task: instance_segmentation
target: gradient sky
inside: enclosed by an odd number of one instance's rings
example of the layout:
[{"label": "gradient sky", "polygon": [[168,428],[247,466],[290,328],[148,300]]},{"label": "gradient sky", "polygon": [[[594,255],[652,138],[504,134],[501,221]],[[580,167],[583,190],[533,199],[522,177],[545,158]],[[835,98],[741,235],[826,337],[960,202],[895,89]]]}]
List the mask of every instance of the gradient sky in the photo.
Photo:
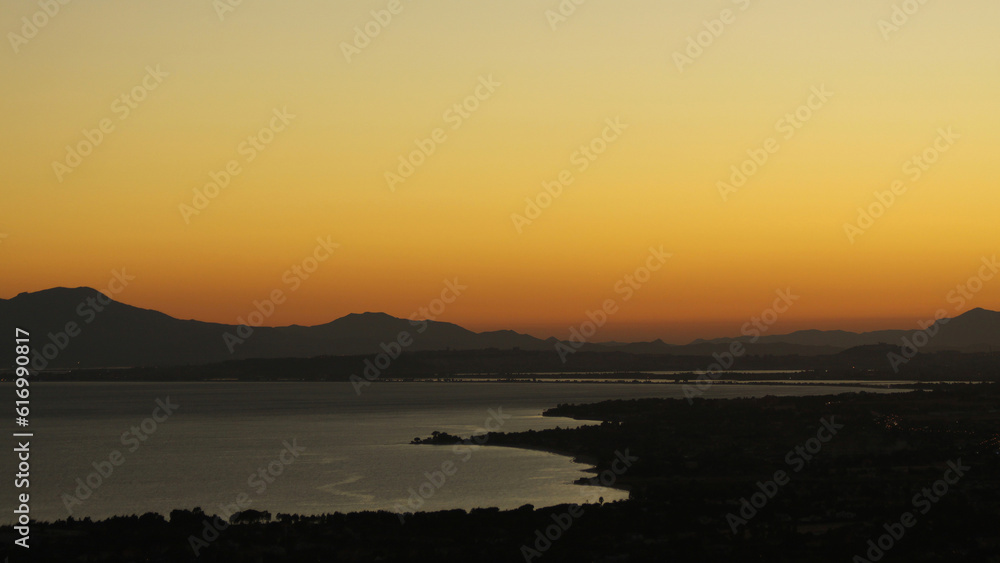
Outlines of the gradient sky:
[{"label": "gradient sky", "polygon": [[[929,2],[886,38],[878,22],[891,18],[895,1],[588,1],[553,29],[545,14],[558,0],[401,2],[402,11],[349,63],[341,47],[389,1],[247,0],[220,19],[212,2],[70,2],[25,42],[10,43],[40,6],[30,0],[7,0],[0,14],[4,133],[1,137],[0,297],[57,286],[106,287],[113,270],[124,268],[136,278],[116,299],[183,318],[232,323],[277,288],[289,296],[266,324],[319,324],[352,312],[380,311],[405,318],[439,296],[447,278],[469,286],[439,317],[476,330],[509,328],[541,336],[564,337],[606,299],[621,299],[614,285],[645,262],[651,245],[673,254],[593,338],[687,340],[737,334],[742,324],[771,305],[777,289],[791,288],[800,298],[773,330],[906,328],[944,308],[952,315],[972,307],[1000,308],[1000,279],[989,281],[960,308],[946,299],[951,291],[978,273],[982,258],[996,254],[1000,234],[997,154],[1000,149],[1000,39],[996,32],[1000,4],[992,0]],[[781,147],[744,186],[724,202],[716,185],[770,137]],[[448,137],[405,183],[390,191],[384,174],[439,127]],[[898,178],[908,190],[853,244],[843,229]],[[188,223],[178,209],[232,159],[243,171]],[[520,234],[511,218],[566,168],[575,180]],[[60,183],[52,165],[105,118],[115,127]],[[681,72],[673,57],[726,8],[736,18]],[[570,158],[617,117],[629,127],[582,173]],[[812,87],[824,87],[835,95],[788,139],[775,128],[783,117],[808,101]],[[276,107],[296,116],[251,163],[238,147],[269,122]],[[916,182],[903,170],[906,161],[934,144],[940,128],[961,136]],[[292,292],[282,273],[312,254],[319,236],[341,246]],[[475,92],[481,76],[501,83],[456,130],[444,112]],[[170,73],[125,117],[115,99],[143,83],[148,66]]]}]

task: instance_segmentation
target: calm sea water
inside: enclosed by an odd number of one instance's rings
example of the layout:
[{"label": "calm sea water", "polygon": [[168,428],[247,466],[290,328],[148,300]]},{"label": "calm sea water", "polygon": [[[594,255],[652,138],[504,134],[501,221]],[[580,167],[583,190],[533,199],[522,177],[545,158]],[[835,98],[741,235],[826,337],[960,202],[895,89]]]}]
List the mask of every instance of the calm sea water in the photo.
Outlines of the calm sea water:
[{"label": "calm sea water", "polygon": [[[680,385],[522,383],[376,383],[357,395],[350,384],[328,383],[34,383],[31,388],[31,516],[37,520],[107,516],[199,507],[210,513],[223,513],[240,499],[256,510],[304,514],[393,509],[421,497],[420,510],[486,507],[514,508],[529,503],[539,507],[571,502],[613,501],[627,496],[616,489],[574,485],[576,479],[590,476],[587,466],[555,454],[504,447],[454,448],[450,446],[413,446],[408,441],[436,430],[467,436],[487,426],[507,432],[581,425],[570,419],[541,417],[541,411],[557,404],[646,397],[682,397]],[[715,385],[705,397],[828,394],[862,390],[853,388],[752,385]],[[170,416],[157,409],[157,399],[178,406]],[[5,478],[4,498],[14,500],[13,481]],[[4,384],[0,391],[13,400],[14,387]],[[12,522],[11,513],[0,513],[0,522]],[[2,464],[11,468],[13,455],[7,454]]]}]

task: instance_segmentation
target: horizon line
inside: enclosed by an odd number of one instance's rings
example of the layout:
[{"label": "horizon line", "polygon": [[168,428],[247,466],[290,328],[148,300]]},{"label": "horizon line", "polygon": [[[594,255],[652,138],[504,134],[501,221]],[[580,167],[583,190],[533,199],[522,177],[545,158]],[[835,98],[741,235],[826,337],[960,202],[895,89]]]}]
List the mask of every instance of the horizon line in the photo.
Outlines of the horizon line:
[{"label": "horizon line", "polygon": [[[364,311],[347,313],[320,324],[306,325],[297,323],[282,325],[246,325],[256,328],[312,328],[326,325],[351,316],[382,315],[398,320],[425,321],[430,323],[449,324],[477,334],[500,332],[509,332],[534,338],[541,341],[555,340],[562,341],[567,340],[556,335],[542,336],[509,328],[496,328],[477,331],[457,322],[435,319],[399,317],[384,311]],[[87,286],[68,287],[63,285],[34,291],[23,291],[12,297],[0,299],[0,301],[10,301],[23,295],[31,295],[56,290],[78,291],[86,290],[103,295],[111,301],[125,306],[158,313],[179,321],[186,321],[227,326],[243,326],[239,324],[203,320],[194,318],[180,318],[164,311],[131,304],[119,300],[103,291]],[[591,344],[605,345],[654,343],[659,342],[667,345],[679,347],[722,340],[742,340],[750,337],[743,333],[733,336],[699,337],[683,343],[670,342],[660,337],[649,340],[620,340],[616,339],[597,341],[587,341]],[[906,331],[911,329],[889,327],[863,331],[853,331],[839,328],[829,329],[808,328],[773,334],[759,334],[762,337],[786,336],[801,332],[841,332],[860,335],[885,331]],[[983,307],[973,307],[942,319],[954,319],[975,311],[982,311],[996,313],[1000,312]],[[578,322],[567,326],[568,331],[582,324]]]}]

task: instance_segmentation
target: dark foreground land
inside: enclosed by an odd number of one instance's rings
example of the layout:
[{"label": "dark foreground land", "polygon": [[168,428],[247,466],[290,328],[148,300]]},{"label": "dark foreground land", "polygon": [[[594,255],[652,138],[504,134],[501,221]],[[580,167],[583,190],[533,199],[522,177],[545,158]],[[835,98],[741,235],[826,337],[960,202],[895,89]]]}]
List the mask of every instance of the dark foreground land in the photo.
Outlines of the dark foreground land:
[{"label": "dark foreground land", "polygon": [[[401,516],[389,512],[324,515],[316,517],[244,514],[241,523],[208,525],[213,519],[196,509],[95,522],[75,520],[33,525],[31,557],[13,551],[10,561],[149,562],[448,561],[635,562],[1000,562],[1000,384],[950,386],[893,395],[862,394],[727,400],[656,400],[612,401],[589,405],[562,405],[545,413],[600,422],[580,428],[479,436],[485,444],[549,449],[596,461],[595,481],[630,489],[630,501],[539,509],[452,511]],[[445,444],[463,439],[438,433],[422,443]],[[15,534],[10,526],[0,528],[3,547],[11,546]]]},{"label": "dark foreground land", "polygon": [[[382,368],[376,367],[377,355],[331,356],[294,358],[233,360],[219,363],[163,367],[100,368],[52,370],[44,373],[45,381],[314,381],[351,382],[365,385],[376,381],[510,379],[543,381],[565,377],[596,380],[613,379],[638,382],[695,380],[697,372],[725,372],[724,378],[748,382],[779,378],[773,373],[751,373],[747,371],[791,370],[799,373],[784,378],[811,382],[836,380],[871,381],[885,380],[930,382],[967,381],[999,381],[1000,356],[997,352],[963,353],[952,351],[924,352],[911,357],[896,343],[854,347],[837,353],[809,355],[757,353],[750,345],[747,353],[735,357],[724,344],[713,354],[712,350],[689,354],[583,350],[563,359],[551,350],[471,350],[404,352]],[[0,369],[0,381],[12,376]],[[677,373],[673,375],[654,374],[665,371]]]}]

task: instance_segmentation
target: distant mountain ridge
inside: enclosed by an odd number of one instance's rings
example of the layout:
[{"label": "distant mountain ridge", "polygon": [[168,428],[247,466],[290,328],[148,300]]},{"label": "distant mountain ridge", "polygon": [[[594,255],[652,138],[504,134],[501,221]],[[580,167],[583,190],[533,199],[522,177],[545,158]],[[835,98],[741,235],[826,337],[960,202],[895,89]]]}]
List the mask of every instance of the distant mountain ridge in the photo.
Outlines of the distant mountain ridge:
[{"label": "distant mountain ridge", "polygon": [[[991,348],[1000,348],[1000,312],[977,308],[956,317],[939,321],[925,331],[929,335],[933,334],[927,347],[931,349],[954,349],[964,351],[987,351]],[[759,337],[758,343],[781,343],[808,346],[826,346],[844,349],[886,343],[895,344],[916,332],[923,332],[918,328],[906,330],[886,330],[858,333],[839,330],[822,331],[818,330],[803,330],[781,335],[767,335]],[[724,338],[696,342],[724,343],[736,340],[747,341],[748,337]],[[940,329],[939,334],[934,328]]]},{"label": "distant mountain ridge", "polygon": [[[508,330],[477,333],[448,322],[403,320],[384,313],[351,314],[321,325],[252,328],[174,318],[163,313],[117,302],[90,288],[54,288],[0,300],[0,318],[11,335],[15,326],[30,331],[35,368],[112,367],[193,365],[252,358],[298,358],[345,355],[373,355],[398,348],[405,351],[512,349],[554,351],[558,339],[542,339]],[[625,343],[587,343],[582,349],[639,354],[668,354],[682,356],[706,356],[726,350],[736,340],[746,343],[748,354],[811,356],[833,354],[855,347],[882,344],[898,345],[915,330],[889,330],[863,333],[805,330],[783,335],[767,335],[750,345],[748,337],[698,340],[686,345],[673,345],[661,341]],[[1000,348],[1000,312],[977,309],[938,324],[939,330],[924,348],[928,351],[946,349],[974,352]],[[0,347],[0,360],[6,367],[14,364],[14,350],[12,345]]]}]

